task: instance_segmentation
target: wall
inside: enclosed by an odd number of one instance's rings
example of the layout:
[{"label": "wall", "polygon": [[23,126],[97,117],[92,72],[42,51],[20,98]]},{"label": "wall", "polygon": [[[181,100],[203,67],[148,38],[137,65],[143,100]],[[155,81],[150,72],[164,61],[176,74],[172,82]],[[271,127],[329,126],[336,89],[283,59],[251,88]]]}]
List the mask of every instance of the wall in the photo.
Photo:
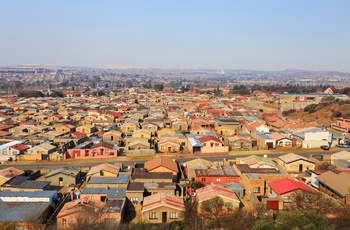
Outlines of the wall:
[{"label": "wall", "polygon": [[[157,208],[149,211],[143,212],[142,213],[142,218],[145,222],[150,223],[162,223],[162,212],[167,212],[167,221],[165,222],[169,223],[173,221],[183,221],[184,219],[184,212],[179,211],[175,209],[170,209],[172,208],[162,206],[162,207]],[[157,219],[149,219],[149,212],[157,212]],[[170,219],[170,212],[177,212],[178,214],[178,219]]]}]

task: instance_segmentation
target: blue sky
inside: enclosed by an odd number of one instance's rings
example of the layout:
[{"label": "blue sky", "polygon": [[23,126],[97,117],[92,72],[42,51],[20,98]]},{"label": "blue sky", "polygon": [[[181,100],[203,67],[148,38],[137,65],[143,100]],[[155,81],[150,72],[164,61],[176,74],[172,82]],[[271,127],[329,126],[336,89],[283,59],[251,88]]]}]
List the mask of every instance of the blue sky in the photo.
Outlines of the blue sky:
[{"label": "blue sky", "polygon": [[350,1],[296,0],[248,0],[210,1],[172,0],[166,1],[138,0],[110,1],[66,0],[55,1],[33,0],[5,0],[0,3],[0,66],[23,64],[49,64],[98,67],[109,66],[145,66],[163,68],[196,68],[273,70],[294,69],[350,71]]}]

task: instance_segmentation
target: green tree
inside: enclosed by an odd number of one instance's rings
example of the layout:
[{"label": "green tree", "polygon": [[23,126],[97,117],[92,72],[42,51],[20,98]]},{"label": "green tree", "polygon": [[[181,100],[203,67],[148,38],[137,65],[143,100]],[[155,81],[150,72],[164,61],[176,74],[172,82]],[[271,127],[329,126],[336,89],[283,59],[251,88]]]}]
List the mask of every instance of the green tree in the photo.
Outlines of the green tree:
[{"label": "green tree", "polygon": [[275,223],[275,229],[282,230],[302,229],[309,230],[331,230],[332,228],[329,223],[327,219],[323,216],[319,214],[314,211],[308,210],[305,210],[301,211],[297,211],[285,212],[279,215],[276,220]]},{"label": "green tree", "polygon": [[209,200],[203,201],[200,206],[203,216],[204,217],[208,220],[210,220],[214,223],[211,224],[215,225],[213,226],[219,229],[222,227],[223,217],[221,211],[224,204],[224,203],[223,199],[217,196]]},{"label": "green tree", "polygon": [[164,85],[159,83],[155,83],[157,84],[153,84],[155,85],[153,86],[156,91],[163,91],[164,87]]}]

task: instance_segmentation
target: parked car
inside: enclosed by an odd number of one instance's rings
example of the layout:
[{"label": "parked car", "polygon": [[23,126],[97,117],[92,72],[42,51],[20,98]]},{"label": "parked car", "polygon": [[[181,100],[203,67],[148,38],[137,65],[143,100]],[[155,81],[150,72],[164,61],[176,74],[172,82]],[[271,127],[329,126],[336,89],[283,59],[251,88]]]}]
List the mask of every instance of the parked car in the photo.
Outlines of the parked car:
[{"label": "parked car", "polygon": [[9,161],[13,161],[13,158],[12,157],[8,157],[7,160]]},{"label": "parked car", "polygon": [[329,150],[331,148],[327,145],[323,145],[319,147],[324,150]]},{"label": "parked car", "polygon": [[343,148],[349,148],[350,146],[347,144],[339,144],[337,145],[336,146],[336,147]]}]

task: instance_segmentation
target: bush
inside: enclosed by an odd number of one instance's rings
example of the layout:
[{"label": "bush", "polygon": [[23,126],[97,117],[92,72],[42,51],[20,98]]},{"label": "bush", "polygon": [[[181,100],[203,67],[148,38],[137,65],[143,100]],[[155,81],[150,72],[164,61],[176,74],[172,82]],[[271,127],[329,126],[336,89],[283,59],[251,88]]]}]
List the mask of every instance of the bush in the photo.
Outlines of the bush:
[{"label": "bush", "polygon": [[337,117],[337,118],[342,116],[342,112],[338,110],[334,110],[336,111],[333,111],[332,115],[333,117]]},{"label": "bush", "polygon": [[296,110],[294,109],[289,109],[291,110],[283,111],[282,114],[284,116],[286,116],[296,112]]},{"label": "bush", "polygon": [[[311,113],[316,111],[317,104],[311,104],[309,105],[304,108],[304,112],[308,112]],[[310,112],[311,109],[312,112]]]}]

